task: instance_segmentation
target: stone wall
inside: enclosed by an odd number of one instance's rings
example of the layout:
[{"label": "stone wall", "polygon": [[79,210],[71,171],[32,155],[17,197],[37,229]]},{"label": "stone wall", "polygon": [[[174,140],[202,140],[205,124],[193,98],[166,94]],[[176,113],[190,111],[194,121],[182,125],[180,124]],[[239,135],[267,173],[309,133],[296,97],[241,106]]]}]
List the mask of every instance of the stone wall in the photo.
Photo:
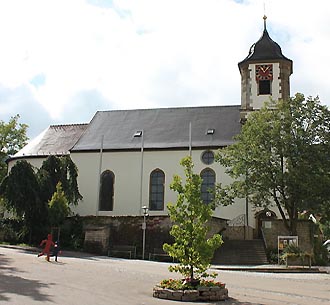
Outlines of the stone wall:
[{"label": "stone wall", "polygon": [[89,252],[100,253],[104,253],[105,249],[108,249],[109,245],[109,235],[110,231],[108,226],[96,226],[90,225],[85,227],[85,232],[84,249]]},{"label": "stone wall", "polygon": [[[137,255],[141,257],[142,249],[142,239],[143,229],[142,231],[143,216],[130,216],[114,217],[93,216],[89,217],[84,217],[84,226],[85,236],[84,249],[92,253],[105,254],[112,245],[128,245],[137,247]],[[147,217],[146,222],[146,253],[151,252],[153,248],[161,247],[163,242],[170,242],[171,238],[169,234],[170,224],[169,218],[165,216],[159,216],[155,217]],[[104,238],[107,238],[107,242],[104,242]],[[99,227],[99,231],[95,229]],[[107,231],[103,229],[107,227]],[[107,233],[107,237],[103,236]],[[87,236],[89,240],[85,240]],[[95,237],[94,241],[91,240]]]},{"label": "stone wall", "polygon": [[[92,253],[105,254],[112,245],[125,245],[136,246],[137,250],[137,256],[142,257],[142,239],[143,229],[142,231],[143,216],[120,216],[114,217],[104,216],[90,216],[88,217],[84,217],[84,223],[85,239],[84,246],[85,250]],[[169,216],[149,216],[146,220],[146,246],[145,253],[152,253],[154,248],[162,248],[164,243],[172,243],[173,239],[169,233],[172,225]],[[226,224],[224,220],[216,218],[213,218],[210,222],[211,231],[209,235],[221,232]]]},{"label": "stone wall", "polygon": [[[290,235],[287,230],[284,226],[282,219],[276,219],[268,221],[263,220],[262,225],[263,230],[267,248],[273,249],[277,249],[278,245],[278,236],[286,236]],[[304,251],[311,252],[313,245],[313,238],[314,232],[313,230],[314,226],[312,222],[307,220],[298,220],[297,227],[298,242],[298,246]]]},{"label": "stone wall", "polygon": [[220,287],[216,286],[212,287],[199,287],[194,290],[174,290],[163,288],[159,286],[155,286],[153,290],[153,297],[163,299],[178,301],[196,302],[199,301],[206,302],[223,301],[228,299],[228,289],[224,287]]},{"label": "stone wall", "polygon": [[227,227],[227,223],[226,220],[213,217],[209,222],[210,232],[209,230],[208,237],[214,236],[212,235],[216,234],[220,234],[222,235],[225,231]]}]

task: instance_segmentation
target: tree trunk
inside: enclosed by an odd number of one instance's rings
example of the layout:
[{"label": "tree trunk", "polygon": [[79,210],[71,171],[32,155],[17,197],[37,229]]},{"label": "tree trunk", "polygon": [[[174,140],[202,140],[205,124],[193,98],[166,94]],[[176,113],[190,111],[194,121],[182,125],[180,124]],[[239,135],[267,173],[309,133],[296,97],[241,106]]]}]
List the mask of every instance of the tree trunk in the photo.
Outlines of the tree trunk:
[{"label": "tree trunk", "polygon": [[290,229],[289,231],[290,235],[295,236],[297,235],[297,218],[291,218],[290,221]]}]

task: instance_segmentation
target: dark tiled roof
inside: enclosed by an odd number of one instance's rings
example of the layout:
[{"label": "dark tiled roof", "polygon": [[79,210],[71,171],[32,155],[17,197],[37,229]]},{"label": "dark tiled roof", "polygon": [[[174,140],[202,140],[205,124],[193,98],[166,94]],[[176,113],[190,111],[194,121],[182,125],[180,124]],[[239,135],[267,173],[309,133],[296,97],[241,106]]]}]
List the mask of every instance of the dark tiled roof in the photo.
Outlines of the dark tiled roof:
[{"label": "dark tiled roof", "polygon": [[[192,129],[192,147],[219,147],[228,145],[233,143],[233,136],[240,132],[240,106],[211,106],[209,107],[167,108],[155,109],[102,111],[97,112],[85,132],[78,141],[71,151],[86,151],[99,150],[103,139],[103,150],[125,150],[140,149],[141,145],[141,139],[133,136],[136,131],[144,130],[144,145],[145,149],[163,149],[172,148],[177,149],[189,147],[189,124],[191,121]],[[214,135],[206,135],[207,129],[214,129]]]},{"label": "dark tiled roof", "polygon": [[282,54],[281,48],[276,42],[271,39],[266,29],[264,29],[263,34],[259,40],[251,46],[248,56],[242,61],[238,64],[240,65],[247,62],[258,61],[280,60],[284,60],[293,62]]},{"label": "dark tiled roof", "polygon": [[87,128],[88,124],[72,124],[70,125],[53,125],[49,127],[17,153],[15,154],[13,158],[25,157],[30,156],[40,156],[44,155],[55,154],[59,155],[68,154],[70,149],[71,149]]}]

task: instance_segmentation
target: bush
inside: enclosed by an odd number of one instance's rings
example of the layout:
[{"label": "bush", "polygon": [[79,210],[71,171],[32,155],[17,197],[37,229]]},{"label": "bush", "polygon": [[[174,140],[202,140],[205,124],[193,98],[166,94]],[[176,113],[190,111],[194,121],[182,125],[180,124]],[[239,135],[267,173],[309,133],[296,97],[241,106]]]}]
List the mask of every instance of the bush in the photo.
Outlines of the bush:
[{"label": "bush", "polygon": [[27,241],[27,235],[25,230],[24,229],[24,224],[22,220],[7,218],[3,218],[5,219],[0,219],[0,225],[2,234],[2,241],[5,242],[12,244],[16,244],[23,243]]},{"label": "bush", "polygon": [[74,216],[66,219],[65,223],[61,227],[61,236],[60,234],[61,247],[74,250],[82,250],[83,248],[84,239],[83,224],[83,218],[78,215]]},{"label": "bush", "polygon": [[166,279],[160,282],[159,287],[174,290],[191,290],[195,289],[199,287],[216,287],[225,288],[225,284],[221,282],[217,282],[213,280],[209,280],[203,279],[199,281],[198,285],[193,285],[190,280],[192,279],[188,278],[184,280],[178,279]]},{"label": "bush", "polygon": [[278,250],[275,248],[269,248],[266,250],[266,254],[268,262],[272,264],[277,264],[278,262]]},{"label": "bush", "polygon": [[315,240],[314,243],[314,264],[318,266],[324,266],[328,264],[329,263],[328,252],[327,248],[324,246],[320,240]]}]

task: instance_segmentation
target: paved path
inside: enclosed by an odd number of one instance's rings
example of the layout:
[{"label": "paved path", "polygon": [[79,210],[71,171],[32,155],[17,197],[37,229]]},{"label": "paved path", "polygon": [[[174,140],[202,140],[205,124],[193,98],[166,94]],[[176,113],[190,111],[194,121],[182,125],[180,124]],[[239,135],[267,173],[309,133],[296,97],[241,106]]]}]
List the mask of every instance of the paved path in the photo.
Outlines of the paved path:
[{"label": "paved path", "polygon": [[275,274],[233,271],[221,271],[218,280],[225,282],[229,290],[230,300],[216,303],[202,303],[178,302],[152,298],[152,287],[162,279],[176,276],[167,271],[169,264],[146,261],[116,259],[104,257],[83,256],[77,257],[59,257],[59,262],[46,262],[44,258],[37,258],[36,254],[17,249],[12,249],[0,247],[0,304],[29,305],[33,304],[90,305],[132,305],[185,304],[250,305],[265,304],[269,305],[288,304],[304,304],[309,305],[330,304],[330,274]]}]

